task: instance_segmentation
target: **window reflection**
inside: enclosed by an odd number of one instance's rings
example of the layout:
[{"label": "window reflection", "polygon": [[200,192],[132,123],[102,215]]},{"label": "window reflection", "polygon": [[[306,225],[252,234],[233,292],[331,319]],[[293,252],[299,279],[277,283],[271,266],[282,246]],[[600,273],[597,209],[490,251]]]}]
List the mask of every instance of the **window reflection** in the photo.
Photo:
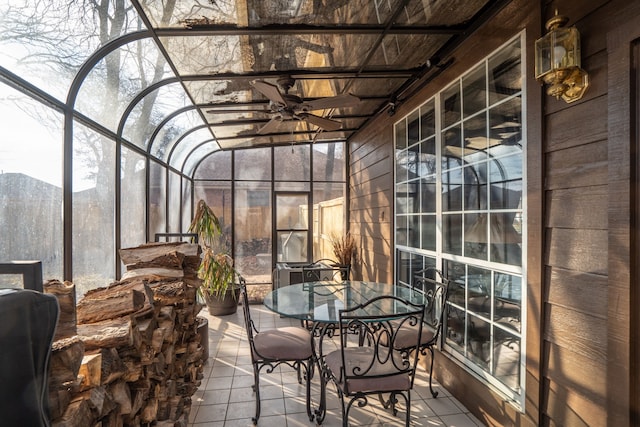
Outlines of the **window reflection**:
[{"label": "window reflection", "polygon": [[[520,37],[490,57],[396,124],[396,138],[413,138],[416,114],[420,114],[421,140],[407,148],[396,143],[396,245],[409,252],[398,257],[399,282],[408,274],[406,264],[413,255],[433,255],[436,265],[440,265],[450,281],[449,298],[445,328],[445,349],[471,369],[486,377],[492,376],[504,386],[502,390],[516,397],[521,391],[520,353],[522,304],[521,300],[522,288],[523,178],[524,152],[523,148]],[[412,183],[414,174],[419,177],[419,204],[412,203],[408,183]],[[415,218],[419,218],[420,240],[411,233],[416,225]],[[440,105],[439,116],[433,115],[433,105]],[[418,156],[417,168],[413,169],[414,156]]]}]

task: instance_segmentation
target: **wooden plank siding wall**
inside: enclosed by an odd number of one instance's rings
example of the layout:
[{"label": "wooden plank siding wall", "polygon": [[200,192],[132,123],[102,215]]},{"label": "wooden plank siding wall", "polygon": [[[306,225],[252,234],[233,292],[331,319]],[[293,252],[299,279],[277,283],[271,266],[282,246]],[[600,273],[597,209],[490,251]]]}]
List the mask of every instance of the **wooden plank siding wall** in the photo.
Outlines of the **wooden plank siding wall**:
[{"label": "wooden plank siding wall", "polygon": [[393,279],[392,274],[393,252],[393,225],[394,185],[393,166],[394,158],[392,126],[386,121],[367,128],[356,141],[349,144],[349,228],[357,243],[358,254],[353,273],[355,278],[390,283]]},{"label": "wooden plank siding wall", "polygon": [[[393,117],[383,114],[349,142],[350,168],[350,228],[359,241],[361,277],[366,280],[392,280],[393,246],[393,123],[417,107],[521,30],[526,28],[527,212],[527,274],[526,409],[524,415],[451,360],[439,353],[436,357],[436,377],[447,389],[487,425],[600,426],[624,426],[635,425],[629,407],[637,408],[638,379],[637,344],[628,342],[638,334],[638,314],[632,326],[630,313],[639,301],[629,299],[639,291],[631,292],[631,203],[633,185],[629,163],[636,153],[628,140],[634,129],[619,137],[620,142],[610,140],[619,133],[610,128],[613,122],[627,123],[636,109],[615,111],[616,102],[627,92],[621,87],[611,100],[609,92],[619,84],[612,73],[611,46],[632,27],[640,34],[640,18],[640,1],[611,0],[544,0],[540,2],[515,0],[454,52],[454,63],[426,86],[413,98],[404,102]],[[583,99],[571,104],[548,97],[533,77],[533,53],[535,40],[557,8],[581,32],[583,68],[588,71],[591,83]],[[626,80],[627,90],[634,86]]]},{"label": "wooden plank siding wall", "polygon": [[[610,347],[610,332],[621,335],[620,342],[628,341],[630,328],[628,310],[614,310],[621,319],[612,321],[610,306],[611,290],[617,287],[629,288],[629,264],[617,266],[616,274],[622,274],[622,283],[610,280],[610,249],[613,244],[628,255],[630,250],[627,233],[627,242],[610,242],[612,226],[620,222],[612,219],[619,214],[612,205],[622,206],[629,201],[629,196],[611,183],[612,171],[629,169],[609,157],[613,141],[609,139],[610,69],[606,36],[640,13],[640,2],[592,0],[580,1],[549,1],[544,10],[544,20],[550,18],[556,9],[571,19],[581,33],[582,65],[589,73],[591,84],[583,99],[570,105],[545,96],[543,105],[545,218],[545,289],[543,358],[542,425],[601,426],[629,426],[629,349]],[[630,296],[620,293],[615,299],[621,298],[620,307],[628,306]],[[619,358],[616,372],[611,370],[611,361]],[[626,208],[621,214],[628,223],[629,212]],[[627,189],[629,177],[627,173],[623,187]]]}]

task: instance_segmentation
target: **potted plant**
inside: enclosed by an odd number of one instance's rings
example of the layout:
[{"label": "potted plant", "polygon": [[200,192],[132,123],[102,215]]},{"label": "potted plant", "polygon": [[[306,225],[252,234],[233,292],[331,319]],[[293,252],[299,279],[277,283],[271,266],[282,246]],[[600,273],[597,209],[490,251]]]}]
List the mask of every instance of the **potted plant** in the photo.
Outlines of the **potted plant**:
[{"label": "potted plant", "polygon": [[233,265],[233,261],[223,240],[223,236],[219,220],[204,200],[200,200],[188,231],[198,234],[201,247],[203,251],[202,258],[198,271],[198,277],[203,281],[198,290],[200,295],[204,300],[211,315],[223,315],[232,314],[237,311],[239,288],[235,282],[236,272]]},{"label": "potted plant", "polygon": [[348,280],[351,267],[352,258],[355,257],[355,253],[356,247],[354,237],[348,232],[341,236],[332,235],[330,239],[334,255],[337,261],[335,266],[343,268],[342,277],[343,280]]}]

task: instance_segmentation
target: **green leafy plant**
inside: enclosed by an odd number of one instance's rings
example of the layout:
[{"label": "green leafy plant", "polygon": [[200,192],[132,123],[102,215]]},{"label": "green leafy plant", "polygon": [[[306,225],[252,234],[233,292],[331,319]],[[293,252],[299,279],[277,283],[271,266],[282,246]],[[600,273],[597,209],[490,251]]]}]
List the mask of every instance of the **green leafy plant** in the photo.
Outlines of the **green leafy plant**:
[{"label": "green leafy plant", "polygon": [[208,205],[202,199],[198,203],[195,215],[189,228],[190,232],[198,234],[200,244],[203,250],[203,257],[198,270],[198,276],[203,282],[199,290],[201,294],[207,293],[212,296],[219,297],[224,296],[228,289],[233,286],[235,277],[235,271],[232,257],[228,254],[223,241],[223,235],[219,220]]}]

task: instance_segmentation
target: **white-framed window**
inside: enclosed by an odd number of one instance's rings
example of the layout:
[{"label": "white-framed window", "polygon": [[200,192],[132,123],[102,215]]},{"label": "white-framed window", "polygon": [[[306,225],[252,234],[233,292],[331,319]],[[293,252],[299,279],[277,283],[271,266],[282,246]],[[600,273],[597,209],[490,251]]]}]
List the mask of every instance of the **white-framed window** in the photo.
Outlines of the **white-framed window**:
[{"label": "white-framed window", "polygon": [[395,230],[396,276],[398,285],[408,285],[426,267],[434,266],[443,271],[450,281],[449,296],[443,332],[443,350],[480,378],[522,407],[524,403],[525,283],[526,213],[524,209],[526,199],[524,97],[523,78],[524,34],[520,34],[487,57],[422,105],[395,124]]}]

